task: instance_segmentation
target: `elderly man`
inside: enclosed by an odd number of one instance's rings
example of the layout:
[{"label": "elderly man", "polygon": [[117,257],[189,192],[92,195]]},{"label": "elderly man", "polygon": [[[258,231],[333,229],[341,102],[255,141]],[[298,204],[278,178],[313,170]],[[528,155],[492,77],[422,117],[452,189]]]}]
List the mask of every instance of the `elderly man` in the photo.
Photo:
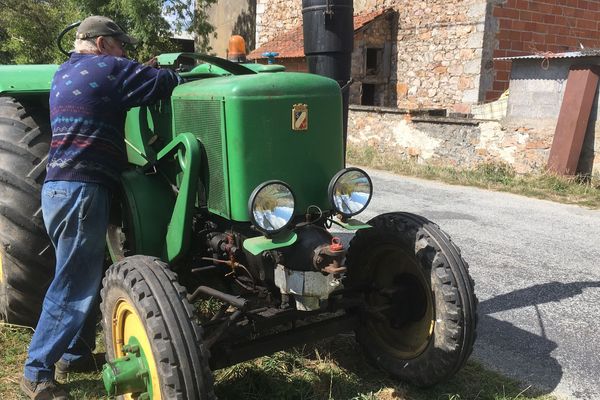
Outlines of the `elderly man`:
[{"label": "elderly man", "polygon": [[171,70],[161,70],[125,58],[124,44],[135,44],[136,40],[129,36],[112,20],[101,16],[92,16],[85,19],[77,29],[75,48],[68,61],[60,66],[53,79],[50,94],[50,114],[52,137],[48,159],[46,179],[42,189],[42,209],[45,226],[56,252],[55,276],[45,296],[41,315],[30,345],[20,389],[31,399],[67,399],[67,392],[54,381],[56,363],[56,373],[94,369],[95,328],[97,315],[94,311],[102,276],[105,241],[111,193],[118,185],[120,174],[126,166],[126,154],[124,140],[124,123],[127,110],[136,106],[146,105],[169,96],[181,79]]}]

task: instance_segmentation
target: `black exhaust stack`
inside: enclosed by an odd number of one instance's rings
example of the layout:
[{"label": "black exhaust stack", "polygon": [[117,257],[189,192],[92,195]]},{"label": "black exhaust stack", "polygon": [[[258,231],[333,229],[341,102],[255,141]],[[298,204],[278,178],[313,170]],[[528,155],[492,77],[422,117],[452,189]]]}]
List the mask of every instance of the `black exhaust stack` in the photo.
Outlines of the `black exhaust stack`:
[{"label": "black exhaust stack", "polygon": [[348,112],[349,88],[349,83],[351,75],[351,57],[353,49],[353,0],[302,0],[302,4],[304,43],[304,50],[308,63],[309,72],[325,76],[337,81],[342,88],[343,108],[344,154],[346,145]]}]

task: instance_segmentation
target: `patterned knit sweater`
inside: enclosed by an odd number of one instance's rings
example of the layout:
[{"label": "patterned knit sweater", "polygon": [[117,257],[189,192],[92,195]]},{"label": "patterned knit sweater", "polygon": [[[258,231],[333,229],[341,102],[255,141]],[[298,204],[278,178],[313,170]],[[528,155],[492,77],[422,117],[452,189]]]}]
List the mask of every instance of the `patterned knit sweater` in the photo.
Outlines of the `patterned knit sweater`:
[{"label": "patterned knit sweater", "polygon": [[126,152],[124,140],[124,127],[126,111],[132,107],[146,105],[169,96],[180,79],[174,72],[145,66],[129,59],[111,56],[76,53],[72,53],[70,59],[60,66],[53,79],[50,95],[50,117],[52,132],[52,137],[48,159],[46,181],[60,180],[99,183],[113,189],[118,185],[120,173],[126,168]]}]

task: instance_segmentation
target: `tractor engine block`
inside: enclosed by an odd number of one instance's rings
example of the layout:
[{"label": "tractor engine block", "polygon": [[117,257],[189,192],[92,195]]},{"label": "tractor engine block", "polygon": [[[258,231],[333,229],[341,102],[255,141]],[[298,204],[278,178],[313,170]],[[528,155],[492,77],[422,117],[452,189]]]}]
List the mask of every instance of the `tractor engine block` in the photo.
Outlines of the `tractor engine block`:
[{"label": "tractor engine block", "polygon": [[332,291],[342,288],[341,280],[346,270],[344,265],[346,251],[338,238],[333,238],[325,229],[312,225],[307,225],[297,231],[298,239],[294,245],[280,252],[281,256],[277,260],[274,277],[276,286],[280,289],[281,294],[285,296],[293,296],[298,310],[307,311],[318,310],[321,306],[321,300],[327,299]]}]

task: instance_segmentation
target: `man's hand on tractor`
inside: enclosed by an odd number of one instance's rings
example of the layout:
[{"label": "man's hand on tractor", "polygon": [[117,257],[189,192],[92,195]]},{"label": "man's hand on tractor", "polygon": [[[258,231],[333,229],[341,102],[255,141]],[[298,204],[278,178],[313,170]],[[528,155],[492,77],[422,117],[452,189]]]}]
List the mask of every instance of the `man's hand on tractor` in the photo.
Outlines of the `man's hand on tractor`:
[{"label": "man's hand on tractor", "polygon": [[156,56],[152,58],[151,59],[144,63],[144,65],[156,68],[158,67],[158,61]]}]

